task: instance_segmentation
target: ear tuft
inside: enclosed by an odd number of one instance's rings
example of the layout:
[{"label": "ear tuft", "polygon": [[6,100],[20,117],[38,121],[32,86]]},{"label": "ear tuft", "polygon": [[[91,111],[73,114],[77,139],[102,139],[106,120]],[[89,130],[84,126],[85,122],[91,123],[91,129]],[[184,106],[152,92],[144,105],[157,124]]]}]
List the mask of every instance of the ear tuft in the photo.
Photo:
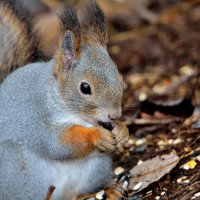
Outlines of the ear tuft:
[{"label": "ear tuft", "polygon": [[78,57],[80,53],[81,38],[80,29],[80,23],[79,23],[76,11],[71,5],[66,5],[61,15],[60,14],[61,28],[61,32],[63,36],[61,47],[63,51],[65,48],[71,51],[75,57]]},{"label": "ear tuft", "polygon": [[57,77],[67,70],[71,69],[73,60],[75,59],[79,59],[80,57],[81,38],[80,27],[80,23],[79,23],[76,11],[72,6],[66,4],[63,10],[59,16],[60,22],[60,36],[58,42],[58,48],[55,57],[54,75]]},{"label": "ear tuft", "polygon": [[99,43],[104,46],[108,45],[107,44],[108,37],[107,34],[107,25],[105,19],[104,13],[103,12],[100,8],[95,0],[92,0],[87,6],[86,14],[87,12],[87,14],[83,20],[82,27],[83,32],[83,36],[87,43],[88,42]]}]

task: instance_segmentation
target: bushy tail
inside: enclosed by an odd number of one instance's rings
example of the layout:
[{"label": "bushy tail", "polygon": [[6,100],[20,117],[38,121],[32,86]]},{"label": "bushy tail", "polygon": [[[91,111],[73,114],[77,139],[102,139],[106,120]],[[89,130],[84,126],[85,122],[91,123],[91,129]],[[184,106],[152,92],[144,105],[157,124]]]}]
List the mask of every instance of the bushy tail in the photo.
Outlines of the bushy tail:
[{"label": "bushy tail", "polygon": [[31,16],[29,11],[17,0],[0,0],[0,82],[2,82],[5,77],[12,72],[16,68],[38,59],[38,52],[37,48],[38,44],[38,40],[36,34],[32,33],[31,28]]}]

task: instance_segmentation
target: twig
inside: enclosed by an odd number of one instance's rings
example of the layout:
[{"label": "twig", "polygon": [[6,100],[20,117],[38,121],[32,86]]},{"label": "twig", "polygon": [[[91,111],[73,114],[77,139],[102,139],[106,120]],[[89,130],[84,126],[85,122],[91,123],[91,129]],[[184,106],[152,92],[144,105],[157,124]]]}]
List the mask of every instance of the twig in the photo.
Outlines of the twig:
[{"label": "twig", "polygon": [[129,121],[131,122],[127,122],[128,126],[130,124],[140,125],[144,125],[149,124],[149,125],[154,124],[168,124],[172,122],[181,122],[182,120],[182,118],[174,117],[170,117],[172,118],[158,119],[134,119]]},{"label": "twig", "polygon": [[55,190],[55,186],[51,185],[49,188],[49,189],[46,196],[46,200],[50,200],[51,197],[54,190]]}]

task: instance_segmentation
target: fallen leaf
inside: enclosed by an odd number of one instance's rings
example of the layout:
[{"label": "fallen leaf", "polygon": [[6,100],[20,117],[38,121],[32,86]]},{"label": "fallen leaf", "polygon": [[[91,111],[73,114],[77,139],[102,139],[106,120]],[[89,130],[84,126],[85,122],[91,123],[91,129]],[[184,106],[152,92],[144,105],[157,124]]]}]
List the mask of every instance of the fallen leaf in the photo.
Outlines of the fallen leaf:
[{"label": "fallen leaf", "polygon": [[142,190],[152,183],[159,180],[162,177],[166,174],[170,172],[177,164],[179,162],[179,158],[177,154],[173,152],[172,153],[160,156],[156,156],[155,158],[144,161],[141,165],[138,166],[138,165],[133,168],[132,169],[130,172],[132,176],[130,179],[129,186],[129,194],[132,195]]}]

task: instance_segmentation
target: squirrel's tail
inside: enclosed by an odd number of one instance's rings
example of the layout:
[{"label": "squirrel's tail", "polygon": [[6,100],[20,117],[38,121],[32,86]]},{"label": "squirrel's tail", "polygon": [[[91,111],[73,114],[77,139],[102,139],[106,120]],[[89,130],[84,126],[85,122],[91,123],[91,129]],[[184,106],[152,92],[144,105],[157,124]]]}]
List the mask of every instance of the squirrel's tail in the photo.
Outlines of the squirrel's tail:
[{"label": "squirrel's tail", "polygon": [[38,59],[38,52],[37,48],[38,44],[38,40],[35,34],[31,30],[31,15],[29,11],[17,0],[0,0],[0,82],[10,73],[16,68]]}]

